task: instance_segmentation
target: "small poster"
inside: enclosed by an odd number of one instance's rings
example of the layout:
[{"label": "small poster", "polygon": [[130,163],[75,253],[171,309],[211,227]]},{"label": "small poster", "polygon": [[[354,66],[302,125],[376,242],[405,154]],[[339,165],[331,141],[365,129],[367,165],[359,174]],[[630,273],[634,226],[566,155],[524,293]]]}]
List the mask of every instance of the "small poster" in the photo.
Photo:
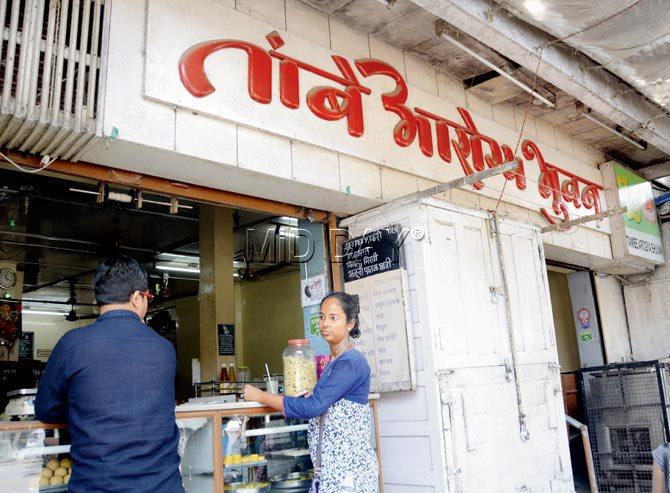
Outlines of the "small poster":
[{"label": "small poster", "polygon": [[233,324],[217,324],[218,343],[219,351],[219,356],[235,356],[235,328]]},{"label": "small poster", "polygon": [[48,359],[52,353],[52,349],[37,349],[37,358],[40,359]]},{"label": "small poster", "polygon": [[22,333],[19,339],[19,359],[34,359],[34,332],[22,332]]},{"label": "small poster", "polygon": [[302,307],[310,306],[320,304],[326,293],[326,279],[324,273],[316,276],[301,280],[301,289]]},{"label": "small poster", "polygon": [[320,329],[319,324],[320,316],[321,315],[317,314],[315,315],[311,315],[309,320],[310,328],[310,334],[316,336],[320,334]]},{"label": "small poster", "polygon": [[10,301],[0,301],[0,346],[11,348],[18,339],[21,333],[22,323],[22,317],[21,315],[22,307],[20,302]]},{"label": "small poster", "polygon": [[591,315],[589,309],[585,307],[583,307],[578,310],[577,317],[579,321],[580,327],[583,331],[591,328]]},{"label": "small poster", "polygon": [[591,343],[593,339],[593,334],[591,330],[587,330],[580,333],[580,341],[583,343]]}]

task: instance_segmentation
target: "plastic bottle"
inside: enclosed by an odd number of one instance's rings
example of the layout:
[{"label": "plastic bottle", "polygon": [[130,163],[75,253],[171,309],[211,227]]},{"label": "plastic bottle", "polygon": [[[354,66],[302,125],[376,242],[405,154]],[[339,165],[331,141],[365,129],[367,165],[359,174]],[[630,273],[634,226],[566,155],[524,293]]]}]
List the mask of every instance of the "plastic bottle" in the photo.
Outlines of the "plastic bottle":
[{"label": "plastic bottle", "polygon": [[230,364],[229,367],[228,372],[229,380],[232,382],[237,382],[237,376],[235,370],[235,368],[233,364]]},{"label": "plastic bottle", "polygon": [[221,393],[225,392],[228,388],[228,384],[229,378],[228,374],[225,363],[221,369],[219,381],[220,381],[219,388]]}]

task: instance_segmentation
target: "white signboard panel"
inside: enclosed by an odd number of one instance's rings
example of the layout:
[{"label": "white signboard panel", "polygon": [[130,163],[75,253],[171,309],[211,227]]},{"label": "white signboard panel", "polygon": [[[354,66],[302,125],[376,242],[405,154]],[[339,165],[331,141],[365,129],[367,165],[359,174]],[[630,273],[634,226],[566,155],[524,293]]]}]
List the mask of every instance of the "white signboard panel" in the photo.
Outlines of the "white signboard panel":
[{"label": "white signboard panel", "polygon": [[406,273],[404,269],[397,269],[344,284],[346,292],[359,295],[360,305],[360,321],[361,337],[354,342],[354,346],[367,357],[372,370],[371,392],[389,392],[416,389],[412,350],[406,301],[407,300]]},{"label": "white signboard panel", "polygon": [[[277,31],[268,23],[249,17],[214,0],[201,0],[195,4],[178,0],[148,0],[144,98],[315,145],[433,180],[450,181],[513,156],[523,160],[523,176],[499,176],[489,179],[479,193],[496,199],[505,185],[505,201],[530,209],[544,211],[546,218],[570,219],[608,208],[602,190],[602,176],[597,169],[551,147],[520,139],[518,133],[498,123],[455,106],[442,97],[409,85],[404,80],[404,67],[393,67],[382,60],[350,59],[284,31]],[[364,63],[379,64],[396,73],[397,79],[376,69]],[[346,111],[354,106],[360,109],[355,119]],[[398,100],[384,102],[382,98],[395,98],[399,92],[407,94]],[[608,233],[605,220],[598,228]],[[197,51],[208,45],[211,50]]]}]

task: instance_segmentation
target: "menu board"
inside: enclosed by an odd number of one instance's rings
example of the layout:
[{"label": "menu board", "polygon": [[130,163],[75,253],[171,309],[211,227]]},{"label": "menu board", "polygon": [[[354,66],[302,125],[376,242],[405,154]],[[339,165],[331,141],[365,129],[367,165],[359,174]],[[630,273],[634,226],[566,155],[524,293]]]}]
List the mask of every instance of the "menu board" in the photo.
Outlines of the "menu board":
[{"label": "menu board", "polygon": [[[402,269],[398,257],[397,230],[381,230],[385,233],[374,232],[352,240],[345,245],[345,281],[345,292],[359,295],[361,338],[354,340],[354,345],[367,359],[372,370],[371,385],[371,392],[390,392],[412,390],[416,389],[416,378],[408,305],[406,271]],[[374,272],[363,270],[361,277],[357,278],[357,274],[347,276],[347,270],[368,266],[386,263],[390,258],[393,268],[386,268],[388,264],[382,266]],[[382,249],[386,249],[382,258],[379,254]],[[349,264],[347,258],[352,258],[353,262]],[[393,251],[388,249],[389,245],[393,245]]]},{"label": "menu board", "polygon": [[23,331],[19,339],[20,346],[19,347],[19,359],[33,359],[34,355],[34,332]]},{"label": "menu board", "polygon": [[399,242],[401,229],[399,225],[392,225],[387,228],[378,230],[350,240],[345,243],[343,251],[344,261],[344,279],[345,283],[361,279],[388,271],[399,269]]},{"label": "menu board", "polygon": [[235,327],[231,324],[217,324],[218,346],[218,352],[219,356],[235,356]]}]

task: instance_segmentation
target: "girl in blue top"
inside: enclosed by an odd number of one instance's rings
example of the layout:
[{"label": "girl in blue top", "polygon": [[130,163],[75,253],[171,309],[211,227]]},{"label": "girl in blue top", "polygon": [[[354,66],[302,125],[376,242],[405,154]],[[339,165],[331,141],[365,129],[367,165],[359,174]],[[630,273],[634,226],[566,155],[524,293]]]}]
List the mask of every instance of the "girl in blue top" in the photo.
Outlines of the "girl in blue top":
[{"label": "girl in blue top", "polygon": [[308,438],[312,460],[315,463],[319,438],[319,417],[324,414],[321,484],[320,493],[339,493],[342,484],[354,484],[356,493],[378,493],[377,460],[370,443],[371,427],[371,416],[368,400],[370,385],[370,368],[365,357],[351,346],[350,339],[360,337],[358,296],[335,292],[325,297],[321,303],[319,325],[321,336],[329,343],[332,358],[312,392],[302,397],[284,397],[270,394],[250,385],[245,385],[244,392],[245,401],[256,401],[280,411],[288,418],[309,419]]}]

